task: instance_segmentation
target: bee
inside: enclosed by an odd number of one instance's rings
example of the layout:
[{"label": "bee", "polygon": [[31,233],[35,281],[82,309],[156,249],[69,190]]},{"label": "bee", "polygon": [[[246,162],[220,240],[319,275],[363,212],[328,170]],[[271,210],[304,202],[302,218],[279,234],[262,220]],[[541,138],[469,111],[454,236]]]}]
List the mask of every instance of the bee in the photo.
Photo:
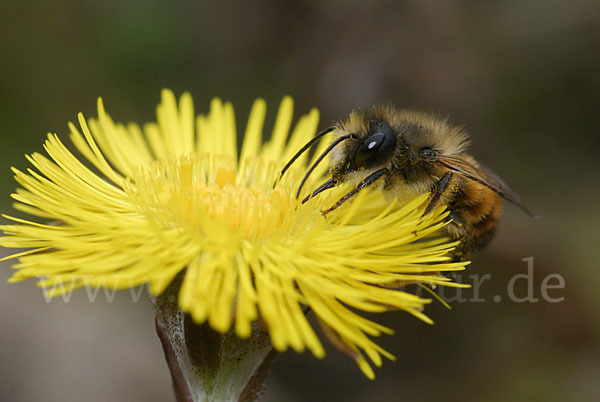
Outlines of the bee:
[{"label": "bee", "polygon": [[296,159],[327,133],[334,131],[333,141],[308,169],[298,189],[297,198],[311,173],[326,156],[330,155],[330,178],[311,192],[303,201],[304,202],[324,191],[347,182],[354,184],[354,188],[333,205],[321,212],[326,216],[365,188],[376,186],[389,198],[397,197],[401,200],[408,200],[426,192],[430,193],[423,216],[440,206],[446,206],[450,212],[447,218],[450,222],[445,229],[452,238],[461,240],[453,255],[456,261],[465,260],[488,244],[495,234],[502,209],[502,199],[515,205],[533,217],[516,194],[496,175],[476,161],[467,151],[470,141],[465,131],[448,123],[447,119],[415,111],[398,109],[388,105],[374,106],[366,111],[355,110],[345,119],[320,132],[296,153],[281,171],[279,179]]}]

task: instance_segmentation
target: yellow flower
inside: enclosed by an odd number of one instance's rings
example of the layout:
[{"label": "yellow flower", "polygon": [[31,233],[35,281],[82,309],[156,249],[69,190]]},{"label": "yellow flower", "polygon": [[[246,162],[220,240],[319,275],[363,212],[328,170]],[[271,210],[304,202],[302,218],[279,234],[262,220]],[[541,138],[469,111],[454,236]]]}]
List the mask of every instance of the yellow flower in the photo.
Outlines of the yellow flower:
[{"label": "yellow flower", "polygon": [[[447,213],[439,209],[421,219],[427,194],[405,205],[385,201],[379,191],[362,192],[356,199],[324,218],[319,211],[335,202],[348,188],[335,189],[302,205],[294,195],[309,158],[304,154],[273,190],[273,182],[283,165],[315,133],[318,122],[317,109],[299,119],[289,139],[293,105],[290,97],[283,98],[270,141],[263,144],[262,134],[266,105],[261,99],[253,104],[239,157],[233,106],[213,99],[208,115],[195,116],[191,96],[184,93],[178,103],[172,92],[165,90],[157,110],[157,122],[141,126],[114,124],[99,99],[97,120],[78,116],[80,129],[69,123],[71,141],[89,163],[84,164],[52,133],[43,146],[49,157],[36,152],[26,157],[35,168],[25,172],[12,168],[21,187],[14,193],[15,208],[38,219],[28,220],[6,216],[17,223],[0,227],[6,235],[0,239],[0,246],[29,249],[7,258],[19,258],[12,281],[37,277],[40,285],[55,295],[83,286],[127,288],[147,283],[152,294],[159,295],[180,272],[185,271],[177,300],[182,310],[190,314],[197,323],[208,322],[214,330],[224,333],[233,328],[241,339],[250,336],[252,322],[260,318],[267,329],[274,347],[281,352],[289,347],[299,352],[307,348],[319,358],[324,356],[324,349],[305,316],[312,309],[328,337],[339,347],[352,355],[369,379],[375,376],[364,355],[379,367],[382,356],[394,358],[369,338],[393,331],[358,315],[356,311],[375,312],[402,309],[430,323],[421,311],[427,300],[397,288],[406,283],[450,284],[439,272],[463,269],[465,263],[449,263],[448,252],[456,245],[436,235]],[[321,164],[313,176],[316,183],[326,172],[326,164]]]}]

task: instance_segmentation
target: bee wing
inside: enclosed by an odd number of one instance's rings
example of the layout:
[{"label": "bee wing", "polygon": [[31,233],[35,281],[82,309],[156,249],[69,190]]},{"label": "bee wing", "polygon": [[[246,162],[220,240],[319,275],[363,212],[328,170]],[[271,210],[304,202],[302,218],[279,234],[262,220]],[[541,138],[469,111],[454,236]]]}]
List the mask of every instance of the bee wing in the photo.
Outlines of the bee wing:
[{"label": "bee wing", "polygon": [[524,204],[516,193],[497,175],[492,171],[480,165],[476,166],[468,161],[454,157],[442,156],[437,157],[443,165],[452,171],[477,182],[487,187],[509,202],[522,209],[525,213],[534,218],[536,217]]}]

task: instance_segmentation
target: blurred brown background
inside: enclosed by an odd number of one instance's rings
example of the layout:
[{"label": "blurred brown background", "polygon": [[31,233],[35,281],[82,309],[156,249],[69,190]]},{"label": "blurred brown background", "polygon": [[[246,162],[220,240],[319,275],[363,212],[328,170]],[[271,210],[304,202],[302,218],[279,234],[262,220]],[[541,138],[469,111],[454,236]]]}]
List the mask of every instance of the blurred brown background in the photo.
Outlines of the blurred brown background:
[{"label": "blurred brown background", "polygon": [[[535,221],[508,205],[497,239],[460,278],[469,283],[468,274],[491,274],[478,293],[485,302],[454,303],[451,312],[435,303],[427,311],[437,324],[431,327],[403,313],[375,317],[398,331],[380,340],[399,359],[376,370],[376,382],[365,379],[351,360],[330,348],[324,361],[289,351],[275,360],[264,401],[344,400],[349,401],[600,401],[599,295],[600,277],[597,255],[600,132],[600,2],[593,0],[430,1],[267,1],[252,3],[244,1],[6,1],[0,4],[0,189],[2,211],[10,211],[9,193],[16,187],[9,169],[27,167],[23,154],[41,150],[46,131],[66,134],[66,123],[80,111],[93,117],[97,96],[102,96],[115,121],[151,121],[162,87],[193,93],[197,111],[204,112],[213,95],[234,101],[240,128],[255,96],[266,97],[272,113],[283,94],[293,94],[299,114],[319,106],[324,122],[343,117],[351,108],[389,99],[399,105],[447,114],[472,134],[474,156],[501,175],[544,219]],[[59,299],[47,304],[33,281],[7,285],[11,264],[5,263],[0,270],[0,401],[172,401],[169,376],[153,326],[152,310],[146,299],[134,304],[128,291],[119,292],[111,304],[101,294],[93,304],[82,290],[67,304]],[[509,278],[528,270],[523,258],[534,256],[534,288],[538,303],[516,303],[507,299]],[[550,290],[551,297],[565,297],[559,304],[542,301],[539,288],[544,276],[555,273],[564,276],[566,288]],[[517,281],[516,294],[526,295],[526,281]],[[473,299],[472,291],[463,291],[464,298]]]}]

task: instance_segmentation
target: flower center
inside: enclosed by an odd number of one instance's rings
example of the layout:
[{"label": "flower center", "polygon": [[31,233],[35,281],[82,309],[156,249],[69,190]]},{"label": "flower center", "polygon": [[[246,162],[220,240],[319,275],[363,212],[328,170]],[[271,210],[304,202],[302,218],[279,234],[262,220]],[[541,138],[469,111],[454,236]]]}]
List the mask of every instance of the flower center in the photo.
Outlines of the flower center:
[{"label": "flower center", "polygon": [[[125,189],[135,201],[146,217],[154,220],[163,227],[178,228],[184,227],[197,229],[205,233],[224,225],[245,238],[253,238],[269,233],[280,226],[291,209],[290,205],[293,199],[289,191],[284,186],[273,189],[267,184],[272,175],[268,174],[263,163],[256,161],[246,166],[242,175],[238,175],[233,160],[223,157],[214,157],[208,154],[200,156],[187,156],[171,161],[156,161],[133,175]],[[245,176],[246,185],[237,184],[238,177]]]}]

